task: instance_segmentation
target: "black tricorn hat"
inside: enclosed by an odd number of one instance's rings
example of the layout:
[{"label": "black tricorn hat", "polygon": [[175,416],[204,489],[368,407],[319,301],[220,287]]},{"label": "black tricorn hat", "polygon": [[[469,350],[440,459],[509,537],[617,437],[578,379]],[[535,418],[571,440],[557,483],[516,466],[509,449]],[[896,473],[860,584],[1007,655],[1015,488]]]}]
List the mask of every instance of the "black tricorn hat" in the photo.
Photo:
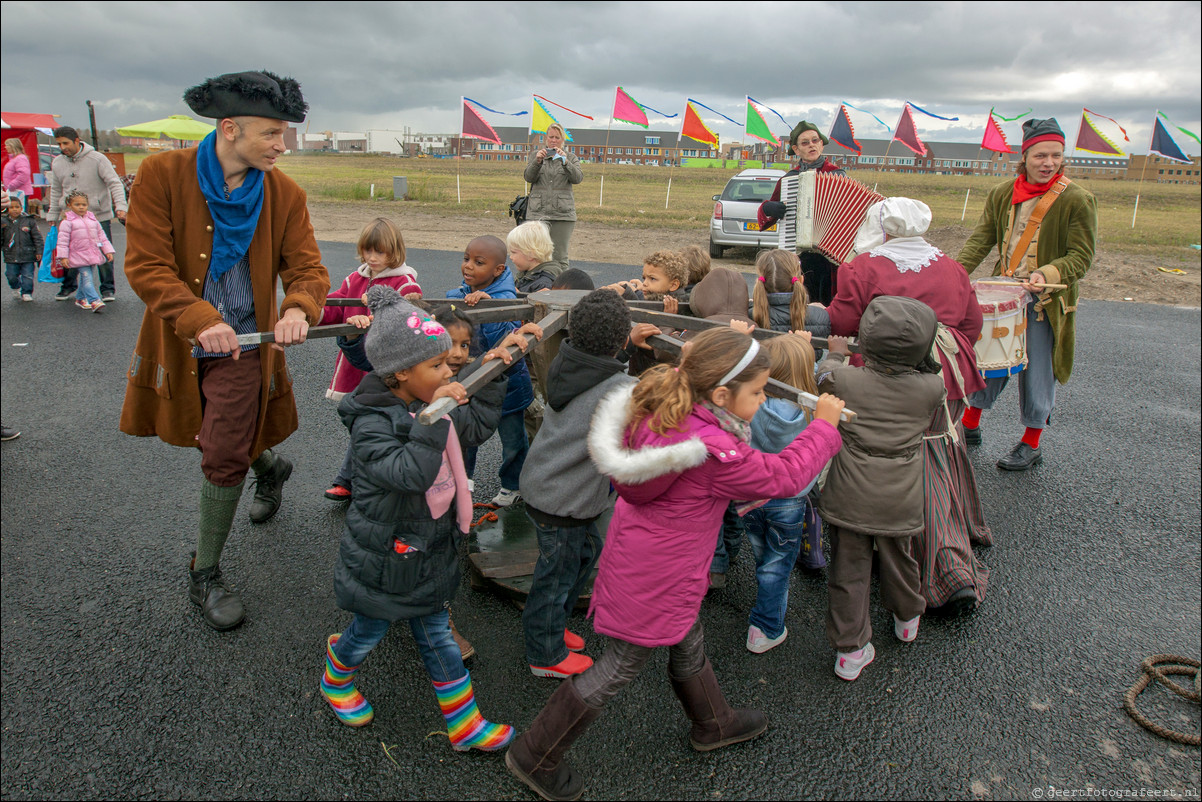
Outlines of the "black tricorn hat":
[{"label": "black tricorn hat", "polygon": [[299,123],[304,121],[308,106],[303,99],[298,82],[290,78],[283,78],[265,70],[225,74],[208,80],[187,90],[182,97],[194,113],[201,117],[215,119],[242,116],[253,116]]}]

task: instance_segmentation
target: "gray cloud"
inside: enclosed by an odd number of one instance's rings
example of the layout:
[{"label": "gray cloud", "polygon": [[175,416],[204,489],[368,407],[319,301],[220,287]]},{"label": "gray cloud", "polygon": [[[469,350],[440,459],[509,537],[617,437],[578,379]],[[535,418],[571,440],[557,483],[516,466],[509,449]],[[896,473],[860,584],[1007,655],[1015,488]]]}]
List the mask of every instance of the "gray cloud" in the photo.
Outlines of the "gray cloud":
[{"label": "gray cloud", "polygon": [[[602,127],[618,83],[644,104],[676,114],[690,95],[738,120],[747,93],[786,114],[828,125],[840,100],[862,105],[893,125],[906,99],[939,114],[962,117],[959,125],[918,117],[923,134],[969,141],[979,136],[989,106],[1011,115],[1032,106],[1038,116],[1057,116],[1072,137],[1082,105],[1119,119],[1131,131],[1133,150],[1145,149],[1156,108],[1195,131],[1202,116],[1197,32],[1202,24],[1200,4],[994,3],[705,3],[692,5],[644,3],[178,3],[38,4],[5,2],[4,15],[4,109],[60,113],[68,124],[85,122],[84,100],[93,99],[103,128],[186,111],[181,92],[207,76],[263,67],[300,79],[312,108],[309,122],[315,130],[407,126],[420,131],[454,132],[459,126],[458,97],[463,94],[507,111],[528,110],[532,91],[595,116]],[[852,113],[859,134],[868,138],[885,134],[869,117]],[[714,118],[724,140],[738,137],[738,127]],[[565,114],[568,126],[583,122]]]}]

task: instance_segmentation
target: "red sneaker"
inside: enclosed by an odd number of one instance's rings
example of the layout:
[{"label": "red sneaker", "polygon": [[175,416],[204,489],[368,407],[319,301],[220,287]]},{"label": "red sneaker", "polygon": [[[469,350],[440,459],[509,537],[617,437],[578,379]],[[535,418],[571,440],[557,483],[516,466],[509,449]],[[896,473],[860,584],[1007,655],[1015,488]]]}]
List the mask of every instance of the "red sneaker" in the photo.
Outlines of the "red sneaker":
[{"label": "red sneaker", "polygon": [[565,629],[564,632],[564,639],[565,645],[570,652],[582,652],[585,648],[585,643],[582,637]]},{"label": "red sneaker", "polygon": [[345,487],[335,484],[324,492],[325,497],[331,500],[344,502],[352,500],[352,491]]},{"label": "red sneaker", "polygon": [[593,660],[587,656],[569,652],[568,657],[561,662],[553,666],[547,667],[530,666],[531,673],[538,677],[556,678],[563,679],[573,675],[582,673],[593,665]]}]

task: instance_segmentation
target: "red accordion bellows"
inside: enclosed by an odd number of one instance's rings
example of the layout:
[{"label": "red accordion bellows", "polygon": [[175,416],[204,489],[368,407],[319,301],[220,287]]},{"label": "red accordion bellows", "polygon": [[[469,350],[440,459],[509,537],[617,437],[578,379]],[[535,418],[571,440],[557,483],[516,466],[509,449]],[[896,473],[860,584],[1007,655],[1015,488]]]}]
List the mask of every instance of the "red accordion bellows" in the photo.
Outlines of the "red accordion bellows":
[{"label": "red accordion bellows", "polygon": [[852,248],[856,234],[863,221],[866,209],[885,198],[852,178],[812,172],[782,178],[781,198],[789,210],[780,227],[780,247],[789,250],[799,251],[816,249],[838,263],[844,262]]}]

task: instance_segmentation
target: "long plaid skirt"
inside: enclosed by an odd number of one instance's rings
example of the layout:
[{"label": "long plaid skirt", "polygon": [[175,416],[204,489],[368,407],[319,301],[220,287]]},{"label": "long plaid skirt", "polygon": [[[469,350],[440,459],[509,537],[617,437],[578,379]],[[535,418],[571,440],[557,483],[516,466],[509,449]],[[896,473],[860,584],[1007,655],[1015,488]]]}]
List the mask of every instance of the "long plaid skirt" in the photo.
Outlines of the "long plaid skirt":
[{"label": "long plaid skirt", "polygon": [[966,587],[975,589],[978,600],[984,599],[990,571],[973,554],[972,544],[993,545],[992,533],[985,521],[973,470],[964,443],[960,421],[964,408],[963,400],[948,401],[948,411],[958,430],[958,441],[954,443],[947,435],[947,421],[942,407],[936,411],[924,441],[924,533],[912,541],[921,572],[922,592],[930,609],[941,606],[956,592]]}]

